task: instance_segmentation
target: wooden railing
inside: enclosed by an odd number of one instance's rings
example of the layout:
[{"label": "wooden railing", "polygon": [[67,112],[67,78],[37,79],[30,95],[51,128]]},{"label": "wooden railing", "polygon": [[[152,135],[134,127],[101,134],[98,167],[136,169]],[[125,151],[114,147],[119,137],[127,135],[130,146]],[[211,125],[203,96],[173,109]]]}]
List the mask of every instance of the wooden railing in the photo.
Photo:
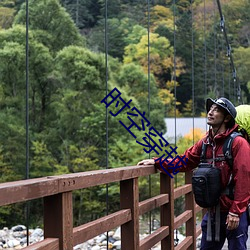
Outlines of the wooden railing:
[{"label": "wooden railing", "polygon": [[[160,173],[160,194],[143,201],[139,203],[139,196],[138,177],[151,175],[156,173],[154,166],[132,166],[105,170],[101,170],[85,172],[25,180],[0,184],[0,206],[17,203],[40,198],[43,198],[44,210],[44,240],[24,248],[26,250],[58,250],[72,250],[75,245],[82,243],[96,236],[121,226],[121,250],[148,250],[161,240],[161,249],[166,250],[175,249],[179,250],[184,249],[196,249],[196,238],[201,232],[200,227],[196,227],[196,213],[201,210],[194,201],[190,183],[190,174],[186,174],[186,183],[184,186],[174,189],[173,180],[167,175]],[[120,210],[96,220],[73,228],[73,212],[72,191],[110,183],[120,181]],[[139,238],[139,216],[156,208],[160,206],[160,227],[147,237],[140,241]],[[185,212],[174,218],[174,200],[185,194]],[[174,248],[174,230],[186,223],[186,238]]]}]

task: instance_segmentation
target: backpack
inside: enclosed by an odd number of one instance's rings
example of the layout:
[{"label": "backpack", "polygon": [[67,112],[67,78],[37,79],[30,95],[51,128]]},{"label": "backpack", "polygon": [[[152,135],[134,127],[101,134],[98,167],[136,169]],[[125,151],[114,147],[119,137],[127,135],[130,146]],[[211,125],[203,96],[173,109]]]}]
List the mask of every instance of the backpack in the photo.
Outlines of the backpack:
[{"label": "backpack", "polygon": [[246,140],[250,143],[250,109],[250,105],[240,105],[236,107],[235,106],[237,113],[235,120],[236,122],[239,126],[239,130],[243,135]]},{"label": "backpack", "polygon": [[[193,191],[196,203],[200,206],[204,208],[208,208],[215,207],[219,203],[219,199],[223,191],[226,191],[229,198],[233,199],[233,184],[231,180],[227,186],[226,190],[222,190],[221,185],[221,169],[214,167],[212,163],[208,163],[205,158],[207,146],[207,144],[203,143],[201,157],[201,161],[197,168],[194,172],[192,178],[192,183]],[[217,161],[221,161],[226,160],[231,170],[233,166],[232,147],[233,140],[238,136],[242,136],[241,133],[233,132],[227,137],[225,142],[223,146],[223,151],[224,157],[218,157],[213,160]]]}]

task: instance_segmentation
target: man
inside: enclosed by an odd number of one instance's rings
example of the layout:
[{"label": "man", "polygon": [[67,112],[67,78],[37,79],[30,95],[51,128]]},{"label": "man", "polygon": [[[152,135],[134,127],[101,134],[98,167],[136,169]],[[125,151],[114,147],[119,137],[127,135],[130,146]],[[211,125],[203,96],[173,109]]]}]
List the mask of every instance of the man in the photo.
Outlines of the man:
[{"label": "man", "polygon": [[[248,228],[247,207],[250,200],[250,147],[248,142],[240,136],[235,137],[232,145],[233,167],[232,173],[228,164],[225,160],[217,161],[212,159],[223,157],[223,146],[226,139],[231,133],[238,130],[238,126],[235,122],[236,114],[236,110],[233,104],[227,99],[222,97],[216,100],[207,99],[206,103],[207,115],[207,124],[211,126],[204,138],[199,141],[194,145],[185,151],[185,155],[188,160],[186,164],[182,163],[181,167],[177,169],[184,172],[190,171],[197,167],[200,162],[200,158],[202,150],[202,144],[207,143],[206,157],[207,161],[211,161],[216,167],[221,169],[221,184],[224,191],[230,181],[230,175],[233,181],[234,189],[233,198],[229,198],[226,192],[221,195],[220,200],[220,237],[219,241],[215,241],[215,225],[214,212],[211,212],[212,228],[212,241],[207,241],[207,224],[208,214],[207,212],[202,221],[202,231],[201,250],[221,250],[227,237],[228,241],[228,250],[243,250],[247,249],[246,243],[248,236]],[[153,164],[164,173],[160,166],[159,161],[154,162],[157,158],[140,161],[138,165]],[[162,166],[168,170],[168,162],[164,161]]]}]

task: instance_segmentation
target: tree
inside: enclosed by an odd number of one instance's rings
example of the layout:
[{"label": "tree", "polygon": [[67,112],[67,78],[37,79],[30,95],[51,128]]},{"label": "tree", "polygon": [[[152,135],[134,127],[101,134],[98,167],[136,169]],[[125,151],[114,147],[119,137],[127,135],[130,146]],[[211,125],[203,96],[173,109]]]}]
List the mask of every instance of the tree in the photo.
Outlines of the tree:
[{"label": "tree", "polygon": [[[164,108],[164,104],[161,100],[154,76],[150,74],[150,79],[148,79],[148,75],[143,72],[142,67],[133,63],[129,63],[131,64],[126,64],[122,66],[117,77],[117,81],[121,86],[125,88],[128,95],[134,97],[138,102],[139,107],[144,111],[146,111],[147,117],[150,117],[150,121],[155,128],[160,131],[163,131],[165,126],[164,121],[164,115],[165,111]],[[150,110],[148,110],[148,104],[150,101]],[[147,113],[150,112],[150,114]]]},{"label": "tree", "polygon": [[250,48],[246,48],[240,47],[236,49],[235,50],[234,56],[235,60],[235,64],[237,69],[237,73],[240,77],[238,80],[237,84],[240,83],[243,90],[244,91],[243,96],[246,95],[244,98],[247,104],[250,100],[249,96],[250,90],[249,85],[250,87],[250,82],[249,61],[248,59],[250,55]]},{"label": "tree", "polygon": [[6,29],[10,27],[11,27],[14,17],[14,14],[15,10],[13,8],[3,7],[0,4],[0,30],[1,28]]},{"label": "tree", "polygon": [[99,19],[100,19],[100,10],[101,6],[98,0],[87,0],[83,1],[75,0],[60,0],[61,4],[67,9],[75,23],[78,28],[83,30],[85,32],[97,24]]},{"label": "tree", "polygon": [[[84,45],[84,41],[79,32],[73,21],[69,15],[63,7],[59,4],[58,0],[42,0],[38,2],[34,0],[30,0],[29,3],[29,18],[30,22],[29,26],[30,30],[36,31],[36,39],[54,52],[58,51],[66,46],[73,45]],[[24,3],[15,18],[14,25],[19,24],[26,25],[26,14],[25,3]]]}]

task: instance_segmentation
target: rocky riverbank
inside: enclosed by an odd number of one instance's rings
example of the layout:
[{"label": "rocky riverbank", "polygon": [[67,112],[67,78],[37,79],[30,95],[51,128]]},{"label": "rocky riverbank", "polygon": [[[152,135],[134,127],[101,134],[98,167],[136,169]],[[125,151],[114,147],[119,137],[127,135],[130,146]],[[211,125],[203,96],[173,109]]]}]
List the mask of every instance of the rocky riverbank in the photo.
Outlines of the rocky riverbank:
[{"label": "rocky riverbank", "polygon": [[[108,231],[108,238],[106,234],[102,234],[82,244],[80,244],[74,247],[74,250],[102,250],[106,249],[119,250],[121,249],[121,235],[120,228],[118,228],[114,231]],[[10,250],[21,249],[27,246],[27,228],[23,225],[18,225],[9,229],[6,227],[0,230],[0,249],[6,249]],[[29,245],[40,241],[44,239],[43,229],[39,228],[34,229],[29,229]],[[160,243],[159,243],[151,249],[153,250],[161,250]],[[140,239],[146,238],[147,234],[142,234],[144,235],[140,235]],[[178,237],[180,241],[184,238],[181,234]]]}]

